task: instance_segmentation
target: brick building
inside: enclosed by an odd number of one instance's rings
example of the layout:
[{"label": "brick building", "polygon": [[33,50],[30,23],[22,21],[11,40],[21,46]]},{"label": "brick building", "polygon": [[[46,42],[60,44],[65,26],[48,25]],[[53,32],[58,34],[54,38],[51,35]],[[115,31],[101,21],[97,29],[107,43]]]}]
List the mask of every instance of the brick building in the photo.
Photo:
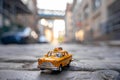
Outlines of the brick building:
[{"label": "brick building", "polygon": [[119,23],[120,19],[119,20],[120,12],[120,6],[118,5],[120,1],[118,0],[108,0],[110,1],[104,0],[74,0],[74,5],[72,7],[72,21],[75,32],[74,31],[76,39],[76,40],[84,42],[96,41],[103,40],[114,40],[119,39],[119,33],[120,33],[119,31],[120,27]]},{"label": "brick building", "polygon": [[66,26],[65,29],[65,41],[68,42],[72,42],[74,38],[73,30],[72,21],[72,4],[67,4],[66,12],[65,17],[65,23],[66,21],[65,26]]}]

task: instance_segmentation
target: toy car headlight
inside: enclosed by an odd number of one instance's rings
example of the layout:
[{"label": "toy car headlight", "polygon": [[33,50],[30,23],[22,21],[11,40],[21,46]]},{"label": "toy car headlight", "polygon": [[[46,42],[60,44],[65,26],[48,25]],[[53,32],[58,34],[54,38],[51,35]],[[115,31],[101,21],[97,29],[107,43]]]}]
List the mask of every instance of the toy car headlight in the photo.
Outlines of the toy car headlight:
[{"label": "toy car headlight", "polygon": [[41,62],[43,60],[39,59],[38,58],[38,62]]}]

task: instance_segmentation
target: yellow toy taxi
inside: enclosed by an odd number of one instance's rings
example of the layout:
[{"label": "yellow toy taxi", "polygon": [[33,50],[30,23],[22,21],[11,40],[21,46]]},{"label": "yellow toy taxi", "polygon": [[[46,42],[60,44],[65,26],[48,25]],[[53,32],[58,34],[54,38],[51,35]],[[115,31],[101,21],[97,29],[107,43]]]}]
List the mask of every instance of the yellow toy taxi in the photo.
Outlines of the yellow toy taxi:
[{"label": "yellow toy taxi", "polygon": [[54,71],[60,71],[61,72],[63,67],[65,66],[69,66],[69,65],[72,60],[72,54],[70,54],[66,51],[61,48],[63,47],[58,47],[54,49],[55,50],[50,51],[45,55],[44,56],[44,57],[38,59],[38,68],[40,68],[40,70],[45,70],[46,69]]}]

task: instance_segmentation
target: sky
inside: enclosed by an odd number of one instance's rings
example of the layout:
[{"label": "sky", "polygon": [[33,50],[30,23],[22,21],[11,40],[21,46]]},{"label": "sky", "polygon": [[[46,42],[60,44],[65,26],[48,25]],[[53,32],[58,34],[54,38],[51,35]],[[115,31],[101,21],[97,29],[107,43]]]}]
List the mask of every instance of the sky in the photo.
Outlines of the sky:
[{"label": "sky", "polygon": [[66,8],[66,3],[71,3],[73,1],[71,0],[37,0],[37,7],[41,9],[45,9],[56,10],[63,10],[63,12]]},{"label": "sky", "polygon": [[65,24],[64,20],[55,20],[54,23],[54,28],[53,29],[54,33],[54,37],[57,38],[58,38],[59,34],[60,31],[64,31],[65,29]]}]

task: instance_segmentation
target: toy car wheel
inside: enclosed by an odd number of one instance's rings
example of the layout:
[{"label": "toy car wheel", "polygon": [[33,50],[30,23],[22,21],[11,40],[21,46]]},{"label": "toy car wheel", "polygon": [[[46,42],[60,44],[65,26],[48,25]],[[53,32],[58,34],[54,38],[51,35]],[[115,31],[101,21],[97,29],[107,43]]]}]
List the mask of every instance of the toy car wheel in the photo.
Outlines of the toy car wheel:
[{"label": "toy car wheel", "polygon": [[67,66],[68,68],[70,65],[70,63],[68,63]]},{"label": "toy car wheel", "polygon": [[60,64],[59,68],[59,72],[63,71],[62,70],[62,66]]},{"label": "toy car wheel", "polygon": [[69,67],[71,62],[71,60],[67,65],[67,67]]}]

